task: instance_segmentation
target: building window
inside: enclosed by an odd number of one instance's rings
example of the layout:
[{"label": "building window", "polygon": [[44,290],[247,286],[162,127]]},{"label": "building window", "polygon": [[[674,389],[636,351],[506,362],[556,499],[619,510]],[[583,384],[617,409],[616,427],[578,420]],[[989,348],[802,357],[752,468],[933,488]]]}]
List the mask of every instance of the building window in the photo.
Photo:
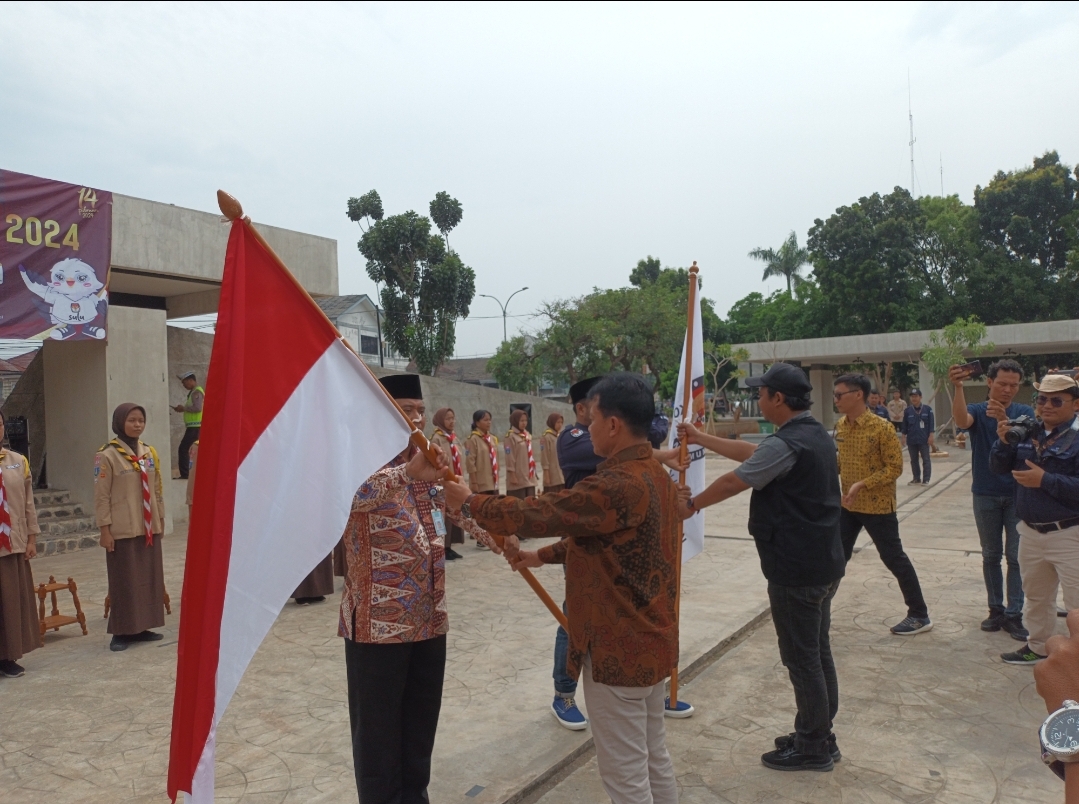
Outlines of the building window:
[{"label": "building window", "polygon": [[377,337],[365,335],[360,335],[361,346],[360,353],[374,355],[378,355],[378,341]]}]

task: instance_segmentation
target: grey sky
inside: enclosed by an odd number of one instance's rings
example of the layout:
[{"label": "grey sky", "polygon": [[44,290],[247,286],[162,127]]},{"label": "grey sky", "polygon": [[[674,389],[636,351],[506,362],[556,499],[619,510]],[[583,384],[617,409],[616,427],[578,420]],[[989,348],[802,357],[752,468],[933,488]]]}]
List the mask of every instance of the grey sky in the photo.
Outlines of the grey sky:
[{"label": "grey sky", "polygon": [[[210,211],[218,187],[232,191],[256,220],[337,238],[342,293],[373,292],[355,245],[361,231],[345,217],[346,198],[376,188],[389,215],[412,208],[424,214],[435,191],[446,190],[463,202],[465,217],[450,241],[477,273],[477,291],[503,297],[525,284],[532,289],[514,298],[510,314],[531,313],[541,301],[624,284],[636,260],[650,253],[672,266],[700,262],[707,295],[721,312],[748,292],[778,290],[781,282],[760,283],[761,266],[745,256],[754,246],[778,246],[792,228],[802,242],[812,221],[863,195],[909,185],[907,69],[913,86],[918,193],[940,193],[939,159],[943,157],[944,189],[970,202],[974,186],[1053,147],[1069,165],[1079,160],[1078,60],[1079,4],[705,5],[270,5],[218,6],[7,3],[0,12],[0,165],[6,168]],[[491,353],[501,339],[501,320],[476,318],[459,324],[458,354]],[[476,298],[474,316],[499,315],[494,301]],[[520,317],[511,321],[511,332],[539,322]]]}]

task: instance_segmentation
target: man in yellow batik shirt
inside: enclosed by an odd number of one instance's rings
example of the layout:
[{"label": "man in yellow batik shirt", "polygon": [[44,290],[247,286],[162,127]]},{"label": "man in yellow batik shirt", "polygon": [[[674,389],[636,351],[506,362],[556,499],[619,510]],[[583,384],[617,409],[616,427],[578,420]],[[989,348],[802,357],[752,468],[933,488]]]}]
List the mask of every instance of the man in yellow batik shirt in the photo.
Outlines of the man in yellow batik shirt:
[{"label": "man in yellow batik shirt", "polygon": [[835,433],[842,492],[840,531],[846,558],[850,560],[858,536],[864,527],[876,547],[881,560],[896,578],[908,609],[906,618],[890,629],[894,635],[911,635],[930,630],[932,625],[916,572],[902,545],[896,512],[896,481],[902,473],[903,463],[901,448],[893,427],[866,406],[872,383],[863,374],[844,374],[834,381],[834,397],[836,408],[843,416],[837,424]]}]

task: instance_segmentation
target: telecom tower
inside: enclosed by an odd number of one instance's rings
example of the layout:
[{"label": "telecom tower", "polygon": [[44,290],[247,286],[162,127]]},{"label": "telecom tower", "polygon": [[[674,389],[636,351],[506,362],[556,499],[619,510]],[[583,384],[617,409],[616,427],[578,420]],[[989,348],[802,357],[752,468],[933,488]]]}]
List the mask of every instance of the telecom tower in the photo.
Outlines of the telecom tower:
[{"label": "telecom tower", "polygon": [[910,152],[910,169],[911,173],[910,188],[911,197],[914,197],[915,189],[914,145],[916,141],[913,130],[913,121],[911,95],[910,74],[908,68],[908,113],[910,132],[910,138],[909,142]]}]

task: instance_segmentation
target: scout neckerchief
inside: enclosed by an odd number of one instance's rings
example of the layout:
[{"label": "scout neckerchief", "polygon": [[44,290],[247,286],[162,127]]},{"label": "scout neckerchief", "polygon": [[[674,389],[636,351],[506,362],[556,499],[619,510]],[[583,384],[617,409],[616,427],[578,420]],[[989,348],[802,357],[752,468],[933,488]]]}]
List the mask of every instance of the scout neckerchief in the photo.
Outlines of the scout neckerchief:
[{"label": "scout neckerchief", "polygon": [[[0,471],[0,547],[13,553],[12,543],[10,537],[12,530],[12,521],[8,496],[4,484],[2,471]],[[0,457],[6,456],[6,452],[0,453]]]},{"label": "scout neckerchief", "polygon": [[491,464],[493,477],[493,484],[497,490],[499,477],[498,470],[498,462],[497,453],[495,445],[496,441],[489,434],[485,434],[478,430],[473,430],[473,434],[478,435],[487,444],[489,451],[489,456]]},{"label": "scout neckerchief", "polygon": [[150,452],[140,460],[128,452],[119,440],[114,439],[109,443],[115,447],[120,454],[131,463],[134,468],[139,471],[142,489],[143,511],[143,517],[146,543],[147,547],[153,545],[151,509],[151,501],[147,467],[146,462]]},{"label": "scout neckerchief", "polygon": [[435,433],[441,435],[446,438],[450,446],[452,461],[452,466],[454,474],[461,478],[462,470],[460,462],[460,456],[458,447],[456,443],[456,436],[454,432],[445,432],[440,428],[436,428]]},{"label": "scout neckerchief", "polygon": [[531,434],[525,430],[518,433],[526,442],[527,448],[529,471],[529,479],[536,479],[536,465],[534,459]]}]

